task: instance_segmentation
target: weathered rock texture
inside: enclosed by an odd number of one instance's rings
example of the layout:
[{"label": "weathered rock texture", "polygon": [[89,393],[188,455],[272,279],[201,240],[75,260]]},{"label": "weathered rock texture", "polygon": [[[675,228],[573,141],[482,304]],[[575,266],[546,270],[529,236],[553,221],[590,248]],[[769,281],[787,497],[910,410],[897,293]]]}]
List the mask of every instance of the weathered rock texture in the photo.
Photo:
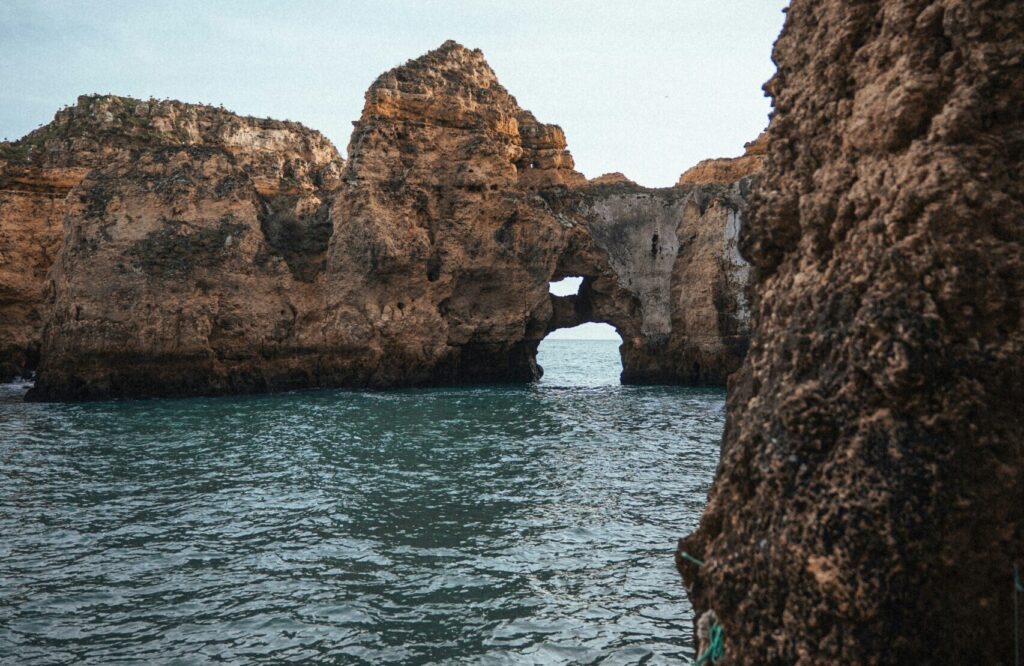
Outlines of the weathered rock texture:
[{"label": "weathered rock texture", "polygon": [[[390,386],[535,380],[542,372],[535,362],[538,343],[551,330],[590,321],[611,322],[622,334],[623,382],[721,383],[738,366],[747,345],[746,265],[735,250],[740,220],[752,179],[654,190],[642,188],[619,174],[588,182],[575,169],[561,128],[539,122],[502,87],[481,53],[451,43],[384,74],[370,87],[344,163],[321,135],[294,124],[241,118],[214,108],[89,97],[38,133],[5,148],[24,162],[76,166],[75,180],[47,201],[58,200],[49,218],[11,208],[2,214],[49,233],[45,256],[23,241],[16,253],[37,268],[18,305],[35,317],[10,337],[12,349],[32,349],[45,320],[34,400],[237,392],[319,386]],[[585,277],[577,297],[551,297],[548,283],[566,276]],[[62,233],[56,233],[54,217],[64,216]]]},{"label": "weathered rock texture", "polygon": [[737,244],[741,213],[752,179],[745,179],[729,186],[707,185],[650,190],[628,183],[590,185],[573,193],[570,219],[577,220],[577,237],[571,237],[555,276],[582,275],[584,284],[572,303],[577,314],[575,321],[560,319],[560,325],[575,325],[589,320],[613,324],[622,337],[623,382],[633,383],[721,384],[739,365],[748,344],[749,313],[745,293],[749,267],[738,255]]},{"label": "weathered rock texture", "polygon": [[[488,381],[530,381],[540,376],[535,360],[538,342],[555,327],[600,320],[615,325],[623,335],[624,381],[722,381],[738,364],[746,338],[741,284],[746,269],[727,246],[736,233],[735,217],[743,202],[740,188],[710,187],[655,191],[620,182],[621,187],[588,186],[574,168],[561,129],[539,123],[503,89],[481,54],[451,43],[380,77],[372,86],[350,144],[345,189],[332,210],[335,221],[326,291],[329,347],[345,351],[331,356],[340,363],[335,382],[378,385]],[[570,275],[586,277],[582,294],[574,300],[574,316],[553,325],[549,281]]]},{"label": "weathered rock texture", "polygon": [[742,178],[756,174],[763,170],[767,143],[767,133],[762,133],[753,141],[746,144],[744,155],[736,158],[717,158],[704,160],[682,174],[679,179],[678,185],[715,183],[722,184],[732,183]]},{"label": "weathered rock texture", "polygon": [[335,230],[330,249],[326,306],[330,321],[325,333],[331,353],[330,382],[377,386],[458,382],[529,381],[537,377],[534,351],[544,332],[548,284],[560,252],[565,229],[536,191],[585,181],[574,169],[561,128],[538,123],[500,84],[481,54],[448,41],[439,49],[380,76],[367,92],[364,110],[351,138],[344,190],[334,205]]},{"label": "weathered rock texture", "polygon": [[[91,201],[86,221],[102,218],[105,211],[104,197],[111,197],[120,186],[115,175],[92,183],[83,191],[72,192],[96,167],[114,173],[151,153],[201,146],[219,151],[239,177],[250,180],[260,200],[258,204],[267,235],[305,280],[322,267],[330,226],[327,220],[324,193],[337,185],[343,163],[332,145],[321,135],[294,123],[241,117],[221,109],[170,101],[142,101],[111,96],[82,96],[77,105],[58,112],[53,122],[12,144],[0,144],[0,379],[26,374],[35,369],[44,319],[46,276],[61,247],[65,233],[64,215],[84,198]],[[111,287],[125,278],[107,274],[95,289]],[[89,271],[103,269],[90,258],[80,263]],[[169,198],[158,212],[173,219]],[[179,193],[186,189],[179,171],[176,186]],[[82,231],[74,220],[67,233]],[[308,245],[320,245],[318,252],[309,250]],[[95,294],[101,300],[110,294]]]},{"label": "weathered rock texture", "polygon": [[43,318],[41,310],[46,275],[60,247],[66,194],[89,170],[72,168],[14,168],[0,159],[0,381],[30,374],[38,360]]},{"label": "weathered rock texture", "polygon": [[1010,664],[1013,657],[1012,566],[1024,564],[1024,306],[1024,5],[1018,2],[877,0],[862,2],[794,0],[774,52],[779,72],[766,87],[776,102],[769,130],[767,167],[740,243],[755,272],[754,335],[743,369],[732,379],[721,463],[699,531],[681,542],[680,548],[704,560],[702,568],[678,561],[698,611],[713,609],[724,625],[728,663]]}]

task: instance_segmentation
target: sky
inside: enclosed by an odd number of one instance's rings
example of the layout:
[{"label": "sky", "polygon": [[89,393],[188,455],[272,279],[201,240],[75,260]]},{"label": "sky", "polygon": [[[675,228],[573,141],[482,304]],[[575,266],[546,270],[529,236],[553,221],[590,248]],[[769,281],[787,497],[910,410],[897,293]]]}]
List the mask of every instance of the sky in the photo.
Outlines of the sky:
[{"label": "sky", "polygon": [[[564,329],[559,329],[548,334],[547,339],[607,340],[621,340],[621,338],[613,327],[607,324],[590,322],[575,327]],[[569,277],[556,282],[552,282],[549,289],[550,293],[560,296],[575,295],[578,291],[582,282],[582,277]]]},{"label": "sky", "polygon": [[785,0],[451,0],[299,1],[165,0],[110,1],[3,0],[0,13],[0,138],[16,139],[50,120],[60,107],[74,103],[78,95],[97,93],[219,104],[240,114],[299,121],[326,134],[344,155],[352,125],[361,112],[364,92],[378,75],[451,39],[482,50],[503,85],[543,122],[560,124],[564,129],[578,169],[590,178],[618,170],[642,185],[657,187],[674,185],[680,173],[704,158],[737,155],[767,124],[770,106],[760,87],[774,73],[770,49],[782,26]]}]

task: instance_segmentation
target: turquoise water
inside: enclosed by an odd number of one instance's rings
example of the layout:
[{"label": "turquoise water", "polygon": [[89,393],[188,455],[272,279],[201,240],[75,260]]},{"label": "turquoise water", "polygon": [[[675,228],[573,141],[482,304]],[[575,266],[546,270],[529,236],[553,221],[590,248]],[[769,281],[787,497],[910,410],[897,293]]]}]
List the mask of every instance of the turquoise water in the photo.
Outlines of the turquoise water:
[{"label": "turquoise water", "polygon": [[714,470],[723,420],[724,390],[618,386],[617,342],[544,341],[540,350],[546,378],[534,386],[365,392],[327,391],[229,398],[49,405],[20,403],[21,385],[6,385],[0,405],[0,663],[173,663],[318,661],[332,663],[674,663],[690,655],[690,616],[672,560],[675,539],[696,526]]}]

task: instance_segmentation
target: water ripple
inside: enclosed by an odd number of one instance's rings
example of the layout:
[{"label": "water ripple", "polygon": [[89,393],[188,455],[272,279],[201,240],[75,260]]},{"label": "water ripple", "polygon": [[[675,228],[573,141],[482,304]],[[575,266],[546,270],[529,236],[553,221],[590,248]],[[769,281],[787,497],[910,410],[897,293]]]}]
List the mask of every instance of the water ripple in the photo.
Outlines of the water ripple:
[{"label": "water ripple", "polygon": [[614,343],[545,342],[541,359],[550,372],[537,386],[397,391],[389,393],[331,391],[231,398],[58,405],[21,403],[22,384],[0,387],[0,641],[0,661],[22,663],[191,663],[249,661],[363,663],[673,663],[693,654],[689,649],[691,615],[672,564],[674,539],[696,525],[715,466],[723,418],[723,391],[618,386]]}]

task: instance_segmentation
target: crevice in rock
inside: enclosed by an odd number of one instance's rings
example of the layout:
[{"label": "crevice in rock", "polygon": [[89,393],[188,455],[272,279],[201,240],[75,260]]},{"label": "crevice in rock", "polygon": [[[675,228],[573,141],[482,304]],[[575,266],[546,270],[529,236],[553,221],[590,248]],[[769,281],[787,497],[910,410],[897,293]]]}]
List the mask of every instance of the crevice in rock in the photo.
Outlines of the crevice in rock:
[{"label": "crevice in rock", "polygon": [[286,263],[293,276],[302,282],[312,282],[326,269],[326,254],[333,230],[329,202],[320,203],[311,210],[303,212],[303,203],[298,195],[283,194],[271,197],[261,197],[262,205],[260,219],[260,227],[268,244]]}]

